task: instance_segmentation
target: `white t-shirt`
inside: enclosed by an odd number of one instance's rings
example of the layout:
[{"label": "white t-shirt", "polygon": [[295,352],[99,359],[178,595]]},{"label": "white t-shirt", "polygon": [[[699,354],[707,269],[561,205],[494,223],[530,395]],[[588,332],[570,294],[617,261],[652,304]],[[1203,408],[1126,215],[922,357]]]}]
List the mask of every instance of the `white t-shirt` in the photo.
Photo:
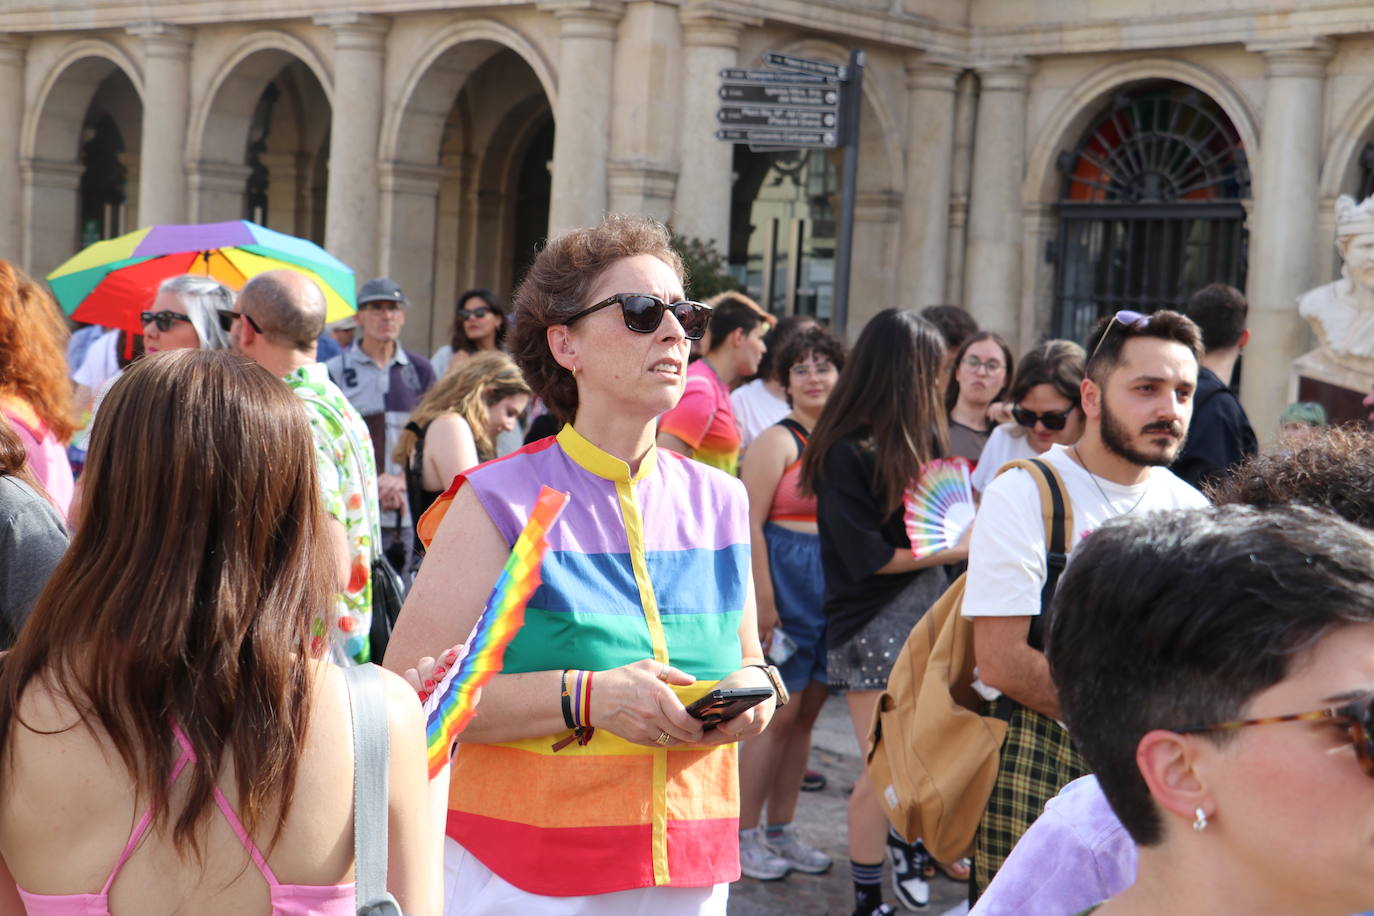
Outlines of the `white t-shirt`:
[{"label": "white t-shirt", "polygon": [[[1046,577],[1044,520],[1037,484],[1028,471],[1015,468],[992,481],[983,495],[970,544],[969,567],[962,607],[963,616],[1034,616],[1040,614],[1040,593]],[[1065,485],[1072,508],[1074,529],[1070,535],[1071,562],[1076,545],[1107,520],[1132,510],[1133,516],[1160,510],[1203,507],[1209,504],[1200,492],[1163,467],[1152,467],[1145,483],[1127,487],[1090,474],[1073,460],[1067,447],[1054,445],[1041,456],[1057,470]]]},{"label": "white t-shirt", "polygon": [[764,430],[780,421],[789,414],[791,409],[784,398],[776,397],[766,388],[762,379],[756,379],[734,390],[730,397],[735,420],[741,438],[740,449],[744,449]]},{"label": "white t-shirt", "polygon": [[1022,428],[1013,423],[998,425],[985,444],[977,466],[972,475],[972,486],[980,493],[987,489],[1000,467],[1007,462],[1037,456],[1028,436],[1024,432],[1018,433]]},{"label": "white t-shirt", "polygon": [[97,391],[113,376],[119,371],[118,354],[118,344],[119,332],[111,329],[89,346],[81,364],[72,374],[73,380],[89,388],[93,391]]}]

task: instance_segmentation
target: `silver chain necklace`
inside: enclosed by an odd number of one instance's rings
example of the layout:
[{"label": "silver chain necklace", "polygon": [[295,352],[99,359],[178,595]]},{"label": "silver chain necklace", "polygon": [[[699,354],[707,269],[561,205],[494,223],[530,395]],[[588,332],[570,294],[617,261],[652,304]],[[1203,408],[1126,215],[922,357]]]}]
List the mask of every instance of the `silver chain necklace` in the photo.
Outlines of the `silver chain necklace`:
[{"label": "silver chain necklace", "polygon": [[[1112,501],[1101,487],[1096,475],[1087,467],[1075,443],[1072,448],[1076,458],[1082,467],[1087,472],[1095,487],[1108,507],[1112,508]],[[1123,512],[1116,514],[1120,515],[1130,514],[1139,506],[1147,494],[1151,478],[1147,477],[1145,488],[1132,506]]]}]

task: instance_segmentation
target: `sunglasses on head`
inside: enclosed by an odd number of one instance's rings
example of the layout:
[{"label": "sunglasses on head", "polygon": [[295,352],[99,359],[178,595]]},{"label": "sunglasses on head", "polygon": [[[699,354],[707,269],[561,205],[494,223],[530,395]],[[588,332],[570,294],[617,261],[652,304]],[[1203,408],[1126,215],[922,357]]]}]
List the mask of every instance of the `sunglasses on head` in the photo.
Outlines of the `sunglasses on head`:
[{"label": "sunglasses on head", "polygon": [[1064,410],[1055,412],[1036,413],[1020,406],[1014,406],[1011,412],[1016,423],[1027,428],[1033,428],[1039,421],[1047,430],[1056,431],[1064,429],[1069,417],[1076,408],[1072,406]]},{"label": "sunglasses on head", "polygon": [[473,318],[483,318],[492,313],[492,309],[486,306],[481,306],[471,309],[460,309],[458,313],[459,317],[463,320],[467,320]]},{"label": "sunglasses on head", "polygon": [[1345,726],[1347,735],[1355,749],[1357,758],[1366,775],[1374,776],[1374,694],[1368,694],[1344,705],[1309,712],[1232,721],[1208,725],[1193,725],[1170,730],[1181,734],[1238,729],[1246,727],[1300,721],[1317,721],[1328,719]]},{"label": "sunglasses on head", "polygon": [[612,296],[572,316],[563,323],[569,325],[592,313],[613,305],[620,305],[626,328],[638,333],[654,333],[658,328],[666,311],[670,310],[683,329],[684,335],[688,340],[698,340],[703,337],[710,319],[711,307],[699,302],[684,300],[669,304],[651,294],[621,293]]},{"label": "sunglasses on head", "polygon": [[1120,324],[1125,327],[1136,328],[1146,328],[1151,320],[1149,315],[1130,310],[1121,310],[1115,313],[1104,329],[1088,359],[1090,363],[1106,339],[1115,324]]},{"label": "sunglasses on head", "polygon": [[224,309],[217,309],[216,312],[222,329],[226,332],[230,331],[234,320],[241,318],[246,321],[252,328],[255,333],[262,334],[262,329],[252,317],[240,312]]},{"label": "sunglasses on head", "polygon": [[156,312],[146,311],[140,312],[140,321],[142,325],[154,324],[159,332],[169,332],[176,321],[191,323],[192,319],[187,315],[169,310],[162,310]]}]

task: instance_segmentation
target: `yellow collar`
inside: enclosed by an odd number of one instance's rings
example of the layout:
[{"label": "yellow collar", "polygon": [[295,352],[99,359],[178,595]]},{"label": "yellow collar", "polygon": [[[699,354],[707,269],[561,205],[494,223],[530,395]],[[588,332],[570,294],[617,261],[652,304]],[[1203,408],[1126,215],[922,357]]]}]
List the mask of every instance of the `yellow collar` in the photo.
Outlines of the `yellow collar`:
[{"label": "yellow collar", "polygon": [[569,422],[563,426],[557,437],[558,443],[574,462],[587,471],[602,478],[616,482],[634,482],[644,478],[656,469],[656,446],[651,446],[642,459],[637,473],[631,476],[628,464],[596,446],[580,434]]}]

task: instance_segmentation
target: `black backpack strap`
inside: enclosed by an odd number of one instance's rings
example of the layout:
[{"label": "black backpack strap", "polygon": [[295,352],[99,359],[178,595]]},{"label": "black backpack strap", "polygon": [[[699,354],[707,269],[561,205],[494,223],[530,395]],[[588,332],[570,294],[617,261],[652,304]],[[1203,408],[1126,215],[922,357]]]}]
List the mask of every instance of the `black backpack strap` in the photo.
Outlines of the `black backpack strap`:
[{"label": "black backpack strap", "polygon": [[1042,475],[1047,485],[1052,507],[1052,513],[1049,538],[1046,544],[1046,576],[1041,593],[1041,613],[1032,619],[1027,642],[1036,650],[1044,651],[1045,638],[1051,619],[1052,601],[1059,580],[1067,564],[1069,549],[1066,519],[1066,496],[1061,487],[1058,476],[1043,459],[1033,458],[1027,460]]},{"label": "black backpack strap", "polygon": [[797,447],[799,456],[804,449],[809,434],[805,427],[796,421],[790,418],[785,418],[779,421],[777,425],[781,426],[789,432],[793,439]]}]

